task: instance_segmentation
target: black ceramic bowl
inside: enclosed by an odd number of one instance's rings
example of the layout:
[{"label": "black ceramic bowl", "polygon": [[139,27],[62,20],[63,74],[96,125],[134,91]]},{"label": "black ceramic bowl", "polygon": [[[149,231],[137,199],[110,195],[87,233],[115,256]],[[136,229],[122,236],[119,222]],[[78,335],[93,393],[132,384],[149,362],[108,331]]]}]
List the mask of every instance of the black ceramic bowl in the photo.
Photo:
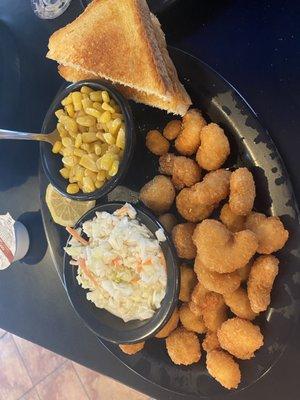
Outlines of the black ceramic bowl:
[{"label": "black ceramic bowl", "polygon": [[99,199],[107,194],[117,186],[125,175],[129,167],[133,155],[135,144],[135,133],[133,119],[131,109],[127,100],[112,86],[105,82],[95,80],[84,80],[68,85],[59,92],[53,101],[45,117],[42,129],[42,133],[51,133],[55,128],[57,123],[57,119],[54,113],[57,109],[61,108],[61,100],[67,96],[71,92],[80,89],[81,86],[85,85],[97,90],[107,90],[111,96],[120,107],[125,119],[125,126],[126,138],[124,154],[120,164],[118,173],[108,181],[100,188],[91,193],[84,193],[81,191],[72,195],[67,193],[66,189],[69,182],[59,174],[59,170],[63,167],[61,155],[52,153],[52,147],[47,143],[41,143],[40,148],[42,164],[46,174],[52,185],[63,195],[69,198],[82,201]]},{"label": "black ceramic bowl", "polygon": [[[168,237],[166,241],[160,243],[164,255],[166,260],[167,270],[167,284],[166,295],[162,301],[161,306],[155,313],[153,317],[144,321],[134,320],[126,323],[121,319],[103,309],[98,308],[91,302],[86,299],[87,290],[83,289],[78,283],[76,278],[78,270],[69,264],[71,257],[65,253],[64,258],[64,270],[63,270],[65,286],[71,303],[77,313],[85,323],[90,330],[94,332],[97,336],[114,343],[133,343],[143,341],[155,335],[169,319],[178,301],[179,283],[179,270],[177,260],[176,252],[172,243]],[[134,205],[137,212],[137,219],[146,226],[153,234],[162,226],[150,212],[144,208]],[[88,212],[75,224],[75,229],[81,226],[83,222],[94,218],[96,211],[105,211],[111,213],[122,206],[125,202],[113,202],[97,206]]]}]

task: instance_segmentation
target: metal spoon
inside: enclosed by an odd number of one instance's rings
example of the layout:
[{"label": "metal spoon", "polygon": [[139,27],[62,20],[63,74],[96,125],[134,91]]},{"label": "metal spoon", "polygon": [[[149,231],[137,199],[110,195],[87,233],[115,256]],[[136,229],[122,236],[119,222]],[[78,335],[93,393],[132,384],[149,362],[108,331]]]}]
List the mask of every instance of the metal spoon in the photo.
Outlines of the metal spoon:
[{"label": "metal spoon", "polygon": [[42,141],[47,142],[53,145],[54,145],[56,141],[60,138],[58,131],[56,129],[52,132],[48,134],[32,133],[23,132],[6,130],[4,129],[0,129],[0,140],[3,139],[25,140],[29,140]]}]

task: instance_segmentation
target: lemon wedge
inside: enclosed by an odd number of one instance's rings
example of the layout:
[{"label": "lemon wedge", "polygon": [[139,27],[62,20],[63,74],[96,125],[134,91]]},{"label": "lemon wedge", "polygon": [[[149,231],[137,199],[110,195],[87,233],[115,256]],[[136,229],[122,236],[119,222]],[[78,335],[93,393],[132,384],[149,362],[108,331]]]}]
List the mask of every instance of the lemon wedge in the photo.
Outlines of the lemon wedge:
[{"label": "lemon wedge", "polygon": [[95,201],[78,201],[69,199],[60,194],[50,183],[46,190],[46,198],[45,196],[46,203],[49,209],[54,222],[62,226],[74,226],[80,217],[88,211],[95,206]]}]

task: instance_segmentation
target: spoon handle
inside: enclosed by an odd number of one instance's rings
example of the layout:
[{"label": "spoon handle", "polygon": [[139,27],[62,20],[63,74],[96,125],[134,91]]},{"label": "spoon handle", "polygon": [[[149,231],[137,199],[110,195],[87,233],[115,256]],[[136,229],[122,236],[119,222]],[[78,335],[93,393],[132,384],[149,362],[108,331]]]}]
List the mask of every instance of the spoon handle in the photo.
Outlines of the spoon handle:
[{"label": "spoon handle", "polygon": [[44,134],[29,133],[16,131],[12,131],[3,129],[0,129],[0,140],[3,139],[25,140],[29,140],[46,141],[52,143],[50,138],[46,136],[49,136]]}]

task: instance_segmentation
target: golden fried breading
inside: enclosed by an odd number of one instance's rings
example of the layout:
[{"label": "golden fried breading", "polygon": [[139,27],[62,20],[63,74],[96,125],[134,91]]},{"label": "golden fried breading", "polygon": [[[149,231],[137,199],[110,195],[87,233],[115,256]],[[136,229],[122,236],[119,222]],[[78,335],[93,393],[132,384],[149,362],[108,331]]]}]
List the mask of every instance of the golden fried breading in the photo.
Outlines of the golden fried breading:
[{"label": "golden fried breading", "polygon": [[147,133],[146,140],[146,147],[154,154],[158,156],[160,156],[167,153],[169,149],[170,144],[167,139],[163,137],[161,133],[157,130],[151,130]]},{"label": "golden fried breading", "polygon": [[162,174],[168,175],[172,175],[173,174],[174,162],[176,157],[174,154],[170,153],[166,153],[159,158],[159,172]]},{"label": "golden fried breading", "polygon": [[233,213],[240,215],[248,215],[252,210],[256,193],[255,184],[252,173],[246,168],[245,167],[239,168],[232,173],[230,180],[230,189],[229,206]]},{"label": "golden fried breading", "polygon": [[169,320],[168,321],[163,327],[155,336],[157,338],[164,338],[170,335],[171,332],[176,329],[177,326],[179,321],[179,313],[177,307],[173,312]]},{"label": "golden fried breading", "polygon": [[237,273],[239,274],[241,278],[241,282],[247,282],[250,272],[252,264],[251,259],[244,267],[237,269]]},{"label": "golden fried breading", "polygon": [[190,109],[183,118],[182,123],[182,128],[180,133],[177,137],[175,141],[175,146],[177,151],[181,154],[186,155],[190,155],[195,154],[200,144],[200,137],[202,128],[206,125],[206,122],[199,111],[195,109]]},{"label": "golden fried breading", "polygon": [[164,214],[159,217],[159,221],[163,226],[165,230],[169,233],[171,233],[173,228],[177,224],[177,220],[175,216],[174,215],[170,213],[165,213],[167,214]]},{"label": "golden fried breading", "polygon": [[217,333],[215,332],[208,331],[205,336],[205,338],[202,343],[202,345],[203,349],[207,352],[209,352],[213,350],[221,348],[218,340]]},{"label": "golden fried breading", "polygon": [[214,292],[210,292],[205,295],[204,300],[201,306],[202,313],[204,322],[207,329],[214,332],[218,330],[223,323],[227,318],[227,307],[225,304],[223,296]]},{"label": "golden fried breading", "polygon": [[270,296],[274,281],[278,273],[278,268],[279,260],[275,256],[271,255],[265,255],[257,258],[254,262],[251,269],[248,281],[247,287],[248,295],[251,307],[254,312],[258,313],[262,311],[266,310],[270,303]]},{"label": "golden fried breading", "polygon": [[229,293],[235,291],[239,287],[241,282],[241,278],[237,271],[222,274],[208,270],[204,266],[201,262],[198,255],[195,260],[194,267],[194,271],[196,272],[198,279],[206,289],[222,294]]},{"label": "golden fried breading", "polygon": [[193,242],[192,237],[196,225],[192,223],[188,222],[189,223],[185,223],[179,224],[174,227],[172,231],[172,239],[177,252],[178,257],[188,259],[194,259],[196,255],[196,248]]},{"label": "golden fried breading", "polygon": [[199,222],[206,218],[210,216],[214,209],[214,205],[203,205],[199,204],[196,194],[188,188],[184,188],[179,193],[176,198],[176,206],[179,213],[182,217],[188,221],[193,222]]},{"label": "golden fried breading", "polygon": [[222,348],[230,353],[236,357],[242,359],[249,359],[254,357],[254,352],[260,348],[263,344],[263,336],[260,331],[260,328],[247,320],[234,317],[224,322],[220,328],[217,333],[219,342]]},{"label": "golden fried breading", "polygon": [[170,141],[176,139],[179,134],[181,130],[181,126],[182,124],[180,120],[172,120],[168,122],[163,131],[163,136]]},{"label": "golden fried breading", "polygon": [[173,185],[169,178],[162,175],[156,176],[142,187],[139,198],[145,205],[157,214],[161,214],[167,212],[173,204],[175,197],[175,190]]},{"label": "golden fried breading", "polygon": [[235,233],[230,232],[221,222],[211,219],[206,219],[196,226],[193,236],[193,241],[196,246],[199,259],[207,269],[215,272],[224,273],[232,272],[239,268],[241,268],[248,263],[251,258],[255,253],[258,245],[255,234],[250,230],[246,230]]},{"label": "golden fried breading", "polygon": [[234,314],[240,318],[244,319],[253,320],[258,314],[254,312],[251,308],[249,299],[246,290],[241,287],[238,288],[238,289],[233,292],[225,294],[224,295],[224,299],[227,306],[229,307],[233,314]]},{"label": "golden fried breading", "polygon": [[200,181],[201,175],[201,170],[198,165],[195,161],[189,158],[182,156],[177,156],[174,160],[172,177],[172,181],[176,189],[180,190],[185,187],[191,187],[196,183]]},{"label": "golden fried breading", "polygon": [[138,352],[144,348],[144,346],[145,342],[143,340],[143,342],[131,344],[120,344],[119,346],[121,350],[125,353],[129,355],[132,355]]},{"label": "golden fried breading", "polygon": [[213,350],[207,354],[206,361],[206,366],[208,371],[211,376],[215,379],[223,386],[228,389],[237,388],[241,380],[241,374],[240,369],[238,364],[231,355],[221,350]]},{"label": "golden fried breading", "polygon": [[191,299],[188,304],[190,309],[195,315],[200,316],[202,315],[202,311],[201,307],[204,302],[205,296],[205,295],[210,292],[199,282],[198,282],[195,287],[191,294]]},{"label": "golden fried breading", "polygon": [[202,333],[206,332],[206,328],[204,324],[203,318],[201,316],[199,317],[194,314],[190,309],[187,303],[183,303],[179,311],[179,315],[181,323],[182,323],[183,327],[190,331],[192,331],[198,333]]},{"label": "golden fried breading", "polygon": [[197,336],[194,332],[189,331],[184,328],[178,328],[170,334],[166,339],[166,345],[167,351],[171,359],[175,364],[182,365],[189,365],[195,363],[199,361],[201,357],[201,348],[199,340]]},{"label": "golden fried breading", "polygon": [[207,171],[216,170],[222,166],[226,160],[230,153],[230,147],[229,142],[225,134],[223,129],[218,125],[214,123],[210,123],[204,127],[201,131],[201,143],[198,149],[196,156],[196,160],[200,166]]},{"label": "golden fried breading", "polygon": [[197,278],[195,273],[192,268],[184,264],[183,263],[180,267],[180,287],[179,300],[186,302],[190,301],[192,291],[197,283]]},{"label": "golden fried breading", "polygon": [[232,232],[237,232],[245,229],[245,225],[246,217],[244,216],[238,215],[232,212],[231,208],[230,208],[228,203],[226,203],[222,208],[220,214],[220,219],[223,224]]},{"label": "golden fried breading", "polygon": [[246,228],[251,230],[256,234],[258,241],[258,247],[257,252],[261,254],[270,254],[279,250],[284,246],[289,236],[289,232],[285,228],[279,217],[272,216],[268,217],[261,213],[252,212],[247,218],[246,223]]}]

